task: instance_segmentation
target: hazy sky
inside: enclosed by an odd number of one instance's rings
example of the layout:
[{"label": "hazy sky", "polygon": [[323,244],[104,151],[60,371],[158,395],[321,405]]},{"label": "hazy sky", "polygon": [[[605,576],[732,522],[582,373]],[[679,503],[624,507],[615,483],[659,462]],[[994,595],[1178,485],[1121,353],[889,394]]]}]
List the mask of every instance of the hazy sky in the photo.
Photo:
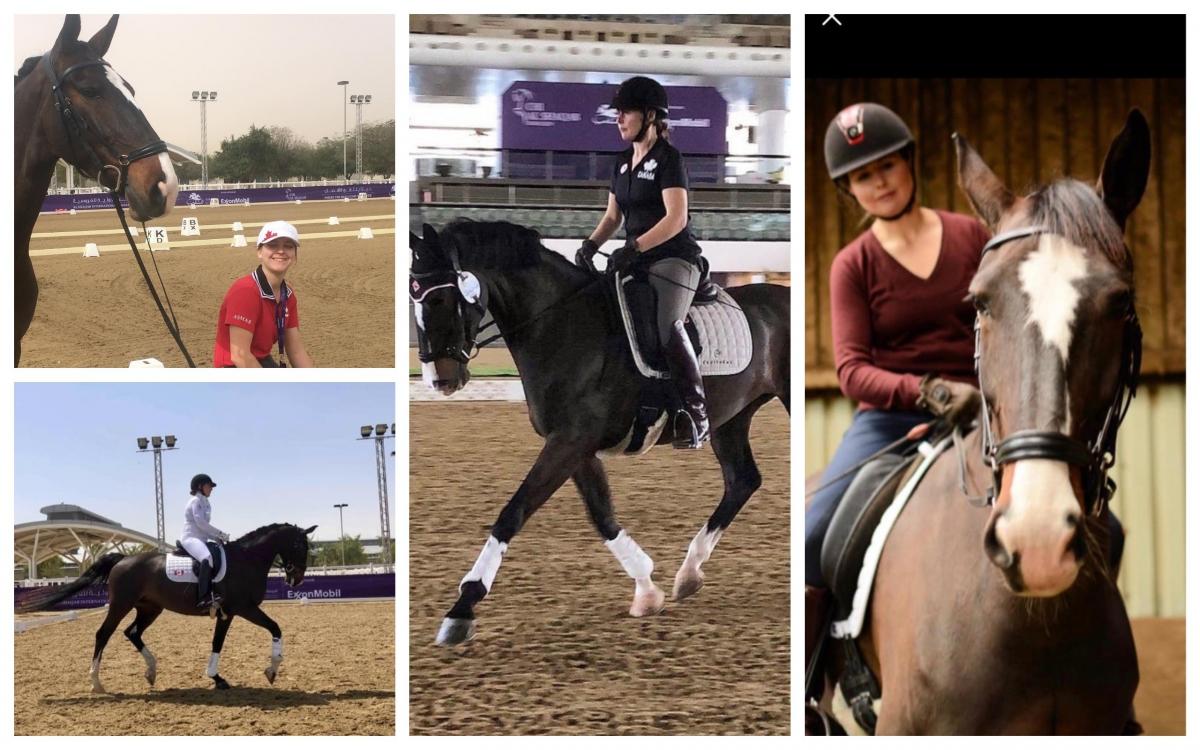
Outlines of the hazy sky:
[{"label": "hazy sky", "polygon": [[[286,126],[309,142],[340,135],[343,118],[343,91],[336,81],[349,79],[348,94],[372,94],[372,102],[363,107],[363,122],[383,121],[395,118],[395,22],[391,15],[121,15],[106,59],[137,91],[137,101],[162,139],[196,151],[200,148],[200,105],[191,102],[192,90],[217,90],[217,102],[207,105],[208,146],[210,153],[218,150],[222,139],[245,133],[249,126]],[[48,51],[62,27],[63,16],[14,16],[14,74],[24,59]],[[80,37],[87,40],[107,22],[109,16],[83,15]],[[347,105],[347,128],[353,132],[356,107]]]},{"label": "hazy sky", "polygon": [[[136,437],[172,434],[178,437],[177,450],[162,453],[167,541],[179,538],[191,477],[204,471],[219,484],[211,496],[214,525],[236,537],[266,523],[320,524],[314,536],[320,540],[337,538],[338,512],[331,505],[345,501],[345,532],[370,539],[379,536],[375,441],[358,441],[360,425],[395,421],[395,386],[391,383],[162,383],[17,383],[15,394],[15,523],[45,520],[39,508],[59,502],[79,505],[134,530],[155,536],[153,453],[137,453]],[[385,440],[392,530],[396,534],[397,506],[406,499],[396,497],[394,439]]]}]

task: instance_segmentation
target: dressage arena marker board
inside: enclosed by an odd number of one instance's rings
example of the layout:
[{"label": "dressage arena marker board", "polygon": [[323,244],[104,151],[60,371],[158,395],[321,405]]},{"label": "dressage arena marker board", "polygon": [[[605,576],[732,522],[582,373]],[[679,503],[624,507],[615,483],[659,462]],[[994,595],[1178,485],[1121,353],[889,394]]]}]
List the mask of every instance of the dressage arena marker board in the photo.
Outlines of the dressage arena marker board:
[{"label": "dressage arena marker board", "polygon": [[[151,240],[151,246],[154,251],[186,247],[227,246],[228,240],[224,239],[215,239],[186,240],[171,242],[166,239],[166,230],[162,228],[149,228],[150,233],[158,229],[163,232],[164,244],[156,248]],[[301,236],[302,241],[331,238],[360,238],[360,232],[352,231],[342,231],[338,232],[308,233]],[[30,251],[30,257],[38,257],[69,254],[80,252],[78,246],[64,248],[52,248]],[[130,251],[128,244],[99,245],[100,252],[119,251]],[[396,231],[394,227],[376,229],[371,233],[381,235],[392,234]],[[371,232],[370,228],[364,228]]]},{"label": "dressage arena marker board", "polygon": [[85,246],[83,256],[85,258],[99,258],[100,254],[96,243],[87,243]]},{"label": "dressage arena marker board", "polygon": [[340,224],[339,218],[336,216],[331,216],[328,220],[328,226],[335,226]]},{"label": "dressage arena marker board", "polygon": [[[36,232],[31,235],[31,239],[41,239],[94,236],[103,235],[120,235],[123,231],[119,228],[114,229],[88,230],[76,230],[60,232]],[[396,218],[394,212],[389,214],[375,215],[347,216],[348,219],[363,222],[386,220],[392,220]],[[235,232],[245,231],[245,227],[262,227],[267,222],[253,222],[244,225],[239,221],[231,224],[231,230]],[[288,222],[296,226],[326,224],[327,219],[303,219]],[[130,226],[131,231],[136,232],[137,226]],[[573,258],[574,250],[570,250]]]},{"label": "dressage arena marker board", "polygon": [[[169,238],[167,229],[164,227],[148,227],[146,230],[146,240],[152,252],[171,250],[171,244]],[[118,245],[107,245],[102,247],[104,250],[115,249],[128,249],[128,246]]]},{"label": "dressage arena marker board", "polygon": [[357,238],[361,240],[367,240],[374,239],[374,236],[371,227],[361,227],[358,231]]},{"label": "dressage arena marker board", "polygon": [[194,217],[187,217],[182,220],[180,232],[182,236],[200,236],[201,233],[198,219]]},{"label": "dressage arena marker board", "polygon": [[231,243],[230,247],[247,247],[246,237],[242,234],[234,234]]}]

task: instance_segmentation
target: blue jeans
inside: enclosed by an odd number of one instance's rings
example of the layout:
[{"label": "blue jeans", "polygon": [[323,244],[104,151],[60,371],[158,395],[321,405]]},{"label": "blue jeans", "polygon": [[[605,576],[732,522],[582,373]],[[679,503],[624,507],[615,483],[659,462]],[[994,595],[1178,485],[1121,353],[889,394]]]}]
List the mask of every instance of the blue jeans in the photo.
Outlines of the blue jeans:
[{"label": "blue jeans", "polygon": [[[933,419],[932,415],[922,412],[876,410],[857,410],[834,455],[822,475],[820,485],[843,472],[889,444],[899,439],[915,426]],[[856,474],[850,474],[816,493],[805,513],[805,585],[826,588],[820,565],[821,546],[838,504]]]}]

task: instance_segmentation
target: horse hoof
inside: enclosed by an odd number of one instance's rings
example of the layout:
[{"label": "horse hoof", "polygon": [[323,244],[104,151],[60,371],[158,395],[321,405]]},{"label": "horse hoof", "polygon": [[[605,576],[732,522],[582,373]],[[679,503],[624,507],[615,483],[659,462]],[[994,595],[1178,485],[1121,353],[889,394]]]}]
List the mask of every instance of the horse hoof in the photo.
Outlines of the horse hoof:
[{"label": "horse hoof", "polygon": [[264,673],[268,680],[270,684],[274,684],[275,679],[277,675],[276,671],[270,668],[264,669]]},{"label": "horse hoof", "polygon": [[98,694],[102,694],[106,693],[102,685],[98,682],[94,682],[92,686],[92,692]]},{"label": "horse hoof", "polygon": [[154,686],[156,679],[156,672],[147,671],[145,676],[150,686]]},{"label": "horse hoof", "polygon": [[222,678],[218,675],[213,678],[215,684],[215,688],[219,690],[225,690],[230,689],[231,686]]},{"label": "horse hoof", "polygon": [[700,570],[681,567],[675,578],[673,590],[673,597],[676,601],[680,601],[697,593],[702,587],[704,583],[704,575]]},{"label": "horse hoof", "polygon": [[642,617],[656,614],[664,610],[666,598],[664,592],[652,583],[651,588],[647,591],[635,595],[634,601],[630,609],[630,615],[634,617]]},{"label": "horse hoof", "polygon": [[437,645],[451,646],[467,642],[474,637],[476,628],[474,620],[468,619],[445,617],[439,629],[436,640]]}]

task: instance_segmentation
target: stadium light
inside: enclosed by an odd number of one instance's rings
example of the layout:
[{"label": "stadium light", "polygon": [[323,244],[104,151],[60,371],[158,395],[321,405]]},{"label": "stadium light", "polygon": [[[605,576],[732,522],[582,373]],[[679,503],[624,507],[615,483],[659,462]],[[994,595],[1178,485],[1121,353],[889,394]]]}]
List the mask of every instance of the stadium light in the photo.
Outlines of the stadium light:
[{"label": "stadium light", "polygon": [[[158,544],[160,549],[166,549],[165,538],[164,498],[162,464],[162,452],[176,449],[177,439],[175,435],[166,435],[165,440],[163,436],[137,437],[138,452],[152,452],[154,456],[154,472],[157,533]],[[165,441],[166,447],[162,447]]]},{"label": "stadium light", "polygon": [[347,181],[347,116],[348,112],[347,103],[347,92],[348,80],[337,81],[337,85],[343,86],[344,107],[343,105],[343,180]]},{"label": "stadium light", "polygon": [[201,179],[202,187],[207,188],[209,179],[208,172],[207,133],[206,105],[211,102],[215,102],[217,95],[217,91],[200,90],[202,91],[192,91],[192,100],[200,104],[201,126]]},{"label": "stadium light", "polygon": [[362,154],[363,150],[362,111],[362,107],[370,102],[372,96],[360,94],[351,96],[351,103],[356,104],[356,173],[361,177],[364,171]]},{"label": "stadium light", "polygon": [[373,430],[371,425],[364,425],[360,427],[361,440],[371,440],[375,441],[376,465],[376,474],[379,498],[380,522],[380,538],[382,550],[382,560],[386,566],[391,564],[390,536],[390,517],[388,499],[385,450],[384,445],[385,440],[395,436],[387,435],[388,423],[376,424]]}]

